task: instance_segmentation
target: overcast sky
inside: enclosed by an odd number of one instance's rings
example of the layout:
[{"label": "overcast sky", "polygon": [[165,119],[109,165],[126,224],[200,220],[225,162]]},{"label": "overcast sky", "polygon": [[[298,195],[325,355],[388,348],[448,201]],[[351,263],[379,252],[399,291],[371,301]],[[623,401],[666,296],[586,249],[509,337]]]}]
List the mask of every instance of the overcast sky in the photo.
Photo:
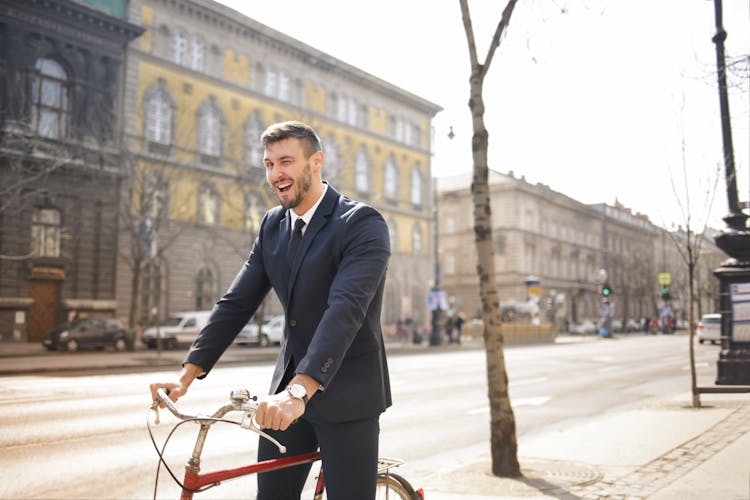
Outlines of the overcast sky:
[{"label": "overcast sky", "polygon": [[[694,229],[705,221],[711,189],[718,179],[709,221],[713,227],[722,228],[727,209],[715,64],[713,1],[707,0],[520,0],[500,48],[496,53],[485,84],[486,124],[490,134],[489,167],[504,173],[511,171],[585,203],[613,203],[616,199],[637,212],[646,213],[657,225],[686,224],[680,206],[689,206]],[[273,28],[445,108],[434,119],[433,175],[471,171],[471,124],[468,106],[468,50],[457,0],[380,0],[372,3],[347,0],[221,0],[225,4]],[[747,61],[743,78],[733,77],[730,104],[740,200],[750,200],[750,106]],[[724,26],[728,34],[725,50],[730,58],[750,53],[750,1],[724,0]],[[469,2],[482,60],[506,0],[474,0]],[[446,138],[451,125],[456,135],[452,141]]]}]

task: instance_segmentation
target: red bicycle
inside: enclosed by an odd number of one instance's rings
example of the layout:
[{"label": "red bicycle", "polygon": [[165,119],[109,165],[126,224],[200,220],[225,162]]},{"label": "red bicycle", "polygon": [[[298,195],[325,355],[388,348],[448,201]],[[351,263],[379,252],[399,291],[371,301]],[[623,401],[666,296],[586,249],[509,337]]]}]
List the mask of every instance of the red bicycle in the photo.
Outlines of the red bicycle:
[{"label": "red bicycle", "polygon": [[[161,448],[157,444],[151,429],[151,422],[147,419],[147,426],[151,440],[159,457],[154,488],[154,500],[156,498],[160,469],[162,465],[182,490],[180,500],[192,500],[194,494],[219,485],[224,481],[252,474],[276,470],[287,467],[310,463],[320,460],[319,452],[294,455],[278,459],[268,460],[223,470],[200,473],[201,456],[208,432],[213,424],[220,422],[232,424],[254,432],[275,444],[281,453],[285,453],[286,449],[282,444],[259,428],[253,419],[257,406],[257,397],[244,388],[231,391],[229,403],[221,407],[210,416],[195,416],[182,414],[170,399],[163,389],[158,389],[157,394],[160,401],[179,421],[173,427]],[[200,427],[195,445],[191,456],[186,464],[184,478],[180,481],[163,458],[167,444],[177,428],[187,422],[197,423]],[[377,490],[376,499],[424,500],[424,493],[422,489],[414,490],[407,480],[389,470],[401,464],[400,460],[381,458],[378,465]],[[324,499],[325,484],[324,475],[321,467],[316,483],[313,500],[320,500]],[[223,418],[229,412],[240,412],[242,417],[240,421]],[[155,415],[154,424],[159,425],[159,405],[156,401],[151,408]]]}]

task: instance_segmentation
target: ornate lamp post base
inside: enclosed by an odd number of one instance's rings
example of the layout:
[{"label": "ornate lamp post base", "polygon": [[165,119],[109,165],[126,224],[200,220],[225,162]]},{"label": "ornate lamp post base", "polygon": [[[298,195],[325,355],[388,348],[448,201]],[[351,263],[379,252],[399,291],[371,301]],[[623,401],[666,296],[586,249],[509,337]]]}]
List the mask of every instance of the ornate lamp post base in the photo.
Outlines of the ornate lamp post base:
[{"label": "ornate lamp post base", "polygon": [[722,347],[717,364],[717,385],[750,385],[750,266],[747,261],[742,261],[732,258],[724,262],[714,273],[720,281],[720,306],[722,317]]}]

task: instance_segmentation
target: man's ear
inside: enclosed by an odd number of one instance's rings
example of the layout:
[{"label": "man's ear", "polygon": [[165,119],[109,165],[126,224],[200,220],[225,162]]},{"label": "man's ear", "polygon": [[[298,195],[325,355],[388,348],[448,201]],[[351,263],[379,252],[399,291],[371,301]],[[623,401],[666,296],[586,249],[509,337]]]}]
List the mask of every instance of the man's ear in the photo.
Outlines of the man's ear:
[{"label": "man's ear", "polygon": [[324,153],[321,151],[317,151],[311,155],[310,160],[312,163],[312,165],[319,173],[324,163]]}]

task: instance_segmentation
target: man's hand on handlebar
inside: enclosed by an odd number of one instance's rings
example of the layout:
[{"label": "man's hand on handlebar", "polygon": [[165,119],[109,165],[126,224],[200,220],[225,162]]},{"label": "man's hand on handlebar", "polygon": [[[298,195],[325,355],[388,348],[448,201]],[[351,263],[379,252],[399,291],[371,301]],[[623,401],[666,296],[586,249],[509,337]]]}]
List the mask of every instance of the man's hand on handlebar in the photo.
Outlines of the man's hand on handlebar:
[{"label": "man's hand on handlebar", "polygon": [[301,400],[293,397],[285,390],[277,394],[264,397],[258,404],[255,416],[255,421],[261,428],[265,429],[280,430],[284,431],[295,421],[304,414],[305,408],[305,403]]},{"label": "man's hand on handlebar", "polygon": [[[203,373],[203,369],[196,365],[188,363],[184,365],[179,377],[178,382],[166,383],[154,383],[150,384],[150,390],[152,399],[155,403],[159,401],[155,392],[160,388],[165,389],[170,399],[174,402],[186,394],[193,380]],[[160,409],[164,407],[163,404],[159,404]]]}]

